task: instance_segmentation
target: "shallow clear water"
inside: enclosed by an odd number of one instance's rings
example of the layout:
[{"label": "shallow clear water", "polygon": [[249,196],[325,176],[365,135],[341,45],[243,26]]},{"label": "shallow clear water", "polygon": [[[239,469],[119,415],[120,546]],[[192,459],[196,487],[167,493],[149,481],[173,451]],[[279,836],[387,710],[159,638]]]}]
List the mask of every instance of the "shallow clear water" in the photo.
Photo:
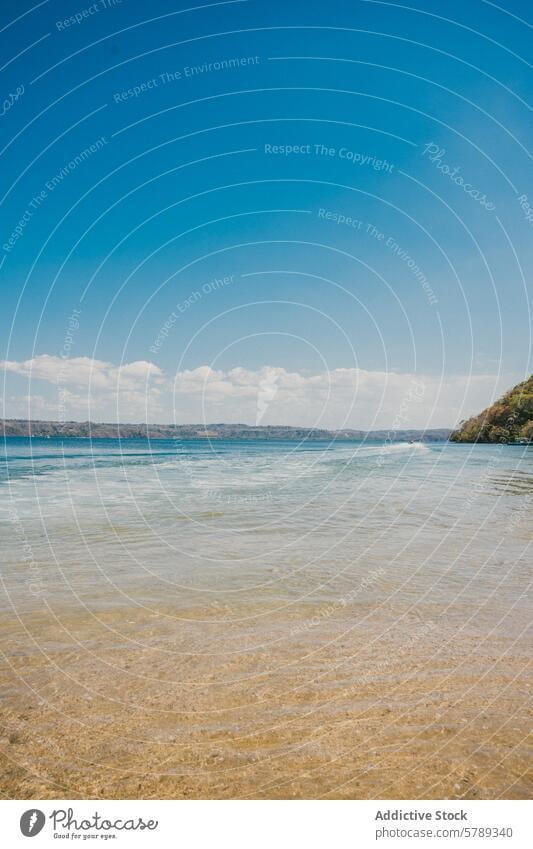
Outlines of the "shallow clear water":
[{"label": "shallow clear water", "polygon": [[10,438],[2,444],[0,470],[0,536],[3,583],[2,608],[29,609],[83,604],[93,608],[132,603],[155,608],[163,602],[180,610],[202,609],[230,620],[255,604],[277,615],[298,605],[359,600],[378,607],[445,611],[451,622],[474,616],[477,628],[497,625],[508,632],[522,629],[532,608],[528,591],[530,578],[531,508],[533,504],[533,450],[527,447],[355,442],[164,441]]}]

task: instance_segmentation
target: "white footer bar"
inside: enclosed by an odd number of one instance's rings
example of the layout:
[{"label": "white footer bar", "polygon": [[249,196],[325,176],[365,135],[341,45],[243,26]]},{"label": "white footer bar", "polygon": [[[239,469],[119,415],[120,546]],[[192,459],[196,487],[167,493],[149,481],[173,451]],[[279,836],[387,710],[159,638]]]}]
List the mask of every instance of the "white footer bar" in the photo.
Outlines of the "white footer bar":
[{"label": "white footer bar", "polygon": [[0,801],[1,841],[3,846],[57,847],[61,845],[135,847],[185,847],[193,849],[326,849],[364,849],[368,847],[471,847],[500,847],[504,849],[530,849],[533,845],[533,801],[264,801],[144,801],[140,800],[62,801]]}]

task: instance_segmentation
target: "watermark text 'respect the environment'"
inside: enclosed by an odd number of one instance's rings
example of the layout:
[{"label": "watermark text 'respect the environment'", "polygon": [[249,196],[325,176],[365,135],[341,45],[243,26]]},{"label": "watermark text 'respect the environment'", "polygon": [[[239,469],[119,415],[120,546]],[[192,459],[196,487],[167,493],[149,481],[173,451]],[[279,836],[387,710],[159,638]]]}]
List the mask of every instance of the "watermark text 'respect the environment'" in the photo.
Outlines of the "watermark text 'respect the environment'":
[{"label": "watermark text 'respect the environment'", "polygon": [[75,13],[67,18],[58,20],[55,23],[56,30],[61,32],[73,27],[78,26],[91,18],[100,12],[108,10],[116,7],[122,5],[122,0],[97,0],[93,4],[75,12]]},{"label": "watermark text 'respect the environment'", "polygon": [[236,70],[240,68],[256,65],[260,63],[260,56],[243,56],[226,58],[211,62],[207,62],[197,65],[184,66],[182,69],[167,70],[156,76],[138,83],[124,90],[113,93],[113,102],[122,103],[173,83],[207,74],[230,70]]},{"label": "watermark text 'respect the environment'", "polygon": [[93,155],[101,150],[108,142],[107,138],[102,136],[84,149],[63,166],[58,172],[48,179],[40,191],[35,194],[28,203],[26,208],[6,242],[2,246],[5,253],[9,254],[24,234],[26,227],[37,211],[47,199],[51,193],[60,186],[66,177]]}]

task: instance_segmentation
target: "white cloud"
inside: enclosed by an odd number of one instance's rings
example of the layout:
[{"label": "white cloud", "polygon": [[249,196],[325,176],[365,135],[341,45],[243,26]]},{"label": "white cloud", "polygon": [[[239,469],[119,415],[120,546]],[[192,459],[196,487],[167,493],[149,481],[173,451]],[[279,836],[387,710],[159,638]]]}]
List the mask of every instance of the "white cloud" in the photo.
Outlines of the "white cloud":
[{"label": "white cloud", "polygon": [[349,368],[341,368],[310,375],[267,366],[254,371],[239,368],[223,371],[202,366],[196,369],[179,372],[175,378],[174,387],[176,410],[183,409],[183,398],[189,398],[196,412],[195,421],[240,421],[254,423],[260,419],[262,424],[283,424],[330,427],[377,428],[436,427],[454,425],[458,420],[484,407],[505,388],[492,376],[463,376],[440,379],[433,377]]},{"label": "white cloud", "polygon": [[[13,374],[27,379],[30,391],[16,401],[11,400],[6,411],[6,416],[13,415],[36,418],[48,416],[53,419],[78,418],[89,418],[100,419],[104,416],[116,420],[123,415],[144,418],[148,409],[161,413],[159,400],[165,380],[160,368],[149,362],[139,361],[116,366],[111,363],[87,357],[64,358],[57,356],[42,355],[23,361],[2,361],[0,365],[8,374]],[[54,385],[55,389],[45,394],[42,383]],[[9,413],[13,409],[26,411]]]},{"label": "white cloud", "polygon": [[29,378],[47,381],[54,383],[62,382],[74,386],[85,388],[91,385],[97,388],[114,389],[118,383],[122,382],[125,386],[133,387],[140,381],[145,381],[152,377],[157,378],[162,378],[162,371],[152,363],[144,361],[138,361],[116,367],[107,362],[86,357],[65,358],[45,354],[25,361],[0,361],[0,366],[6,370]]},{"label": "white cloud", "polygon": [[253,370],[237,367],[227,370],[214,369],[207,365],[181,371],[172,379],[164,375],[159,367],[147,361],[137,361],[116,366],[111,363],[86,357],[66,358],[41,354],[30,360],[0,362],[5,372],[28,379],[24,394],[6,396],[6,416],[64,418],[90,418],[101,421],[201,422],[218,421],[327,427],[392,428],[453,426],[458,420],[482,409],[512,383],[492,376],[455,376],[443,378],[350,368],[339,368],[315,374],[300,373],[273,366]]}]

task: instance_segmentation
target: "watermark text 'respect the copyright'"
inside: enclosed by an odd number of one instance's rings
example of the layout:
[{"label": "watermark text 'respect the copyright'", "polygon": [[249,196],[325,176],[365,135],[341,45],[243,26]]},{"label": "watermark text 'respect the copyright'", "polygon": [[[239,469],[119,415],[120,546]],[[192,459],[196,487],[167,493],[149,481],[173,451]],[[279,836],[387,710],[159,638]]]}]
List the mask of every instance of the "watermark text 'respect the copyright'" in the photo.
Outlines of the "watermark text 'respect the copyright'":
[{"label": "watermark text 'respect the copyright'", "polygon": [[297,156],[308,156],[321,157],[344,160],[354,165],[370,167],[377,171],[392,173],[394,165],[387,160],[371,155],[352,150],[347,147],[336,147],[318,143],[292,144],[278,144],[264,143],[264,154],[286,157]]},{"label": "watermark text 'respect the copyright'", "polygon": [[533,227],[533,207],[530,203],[527,194],[521,194],[518,198],[519,205],[523,212],[525,220]]}]

